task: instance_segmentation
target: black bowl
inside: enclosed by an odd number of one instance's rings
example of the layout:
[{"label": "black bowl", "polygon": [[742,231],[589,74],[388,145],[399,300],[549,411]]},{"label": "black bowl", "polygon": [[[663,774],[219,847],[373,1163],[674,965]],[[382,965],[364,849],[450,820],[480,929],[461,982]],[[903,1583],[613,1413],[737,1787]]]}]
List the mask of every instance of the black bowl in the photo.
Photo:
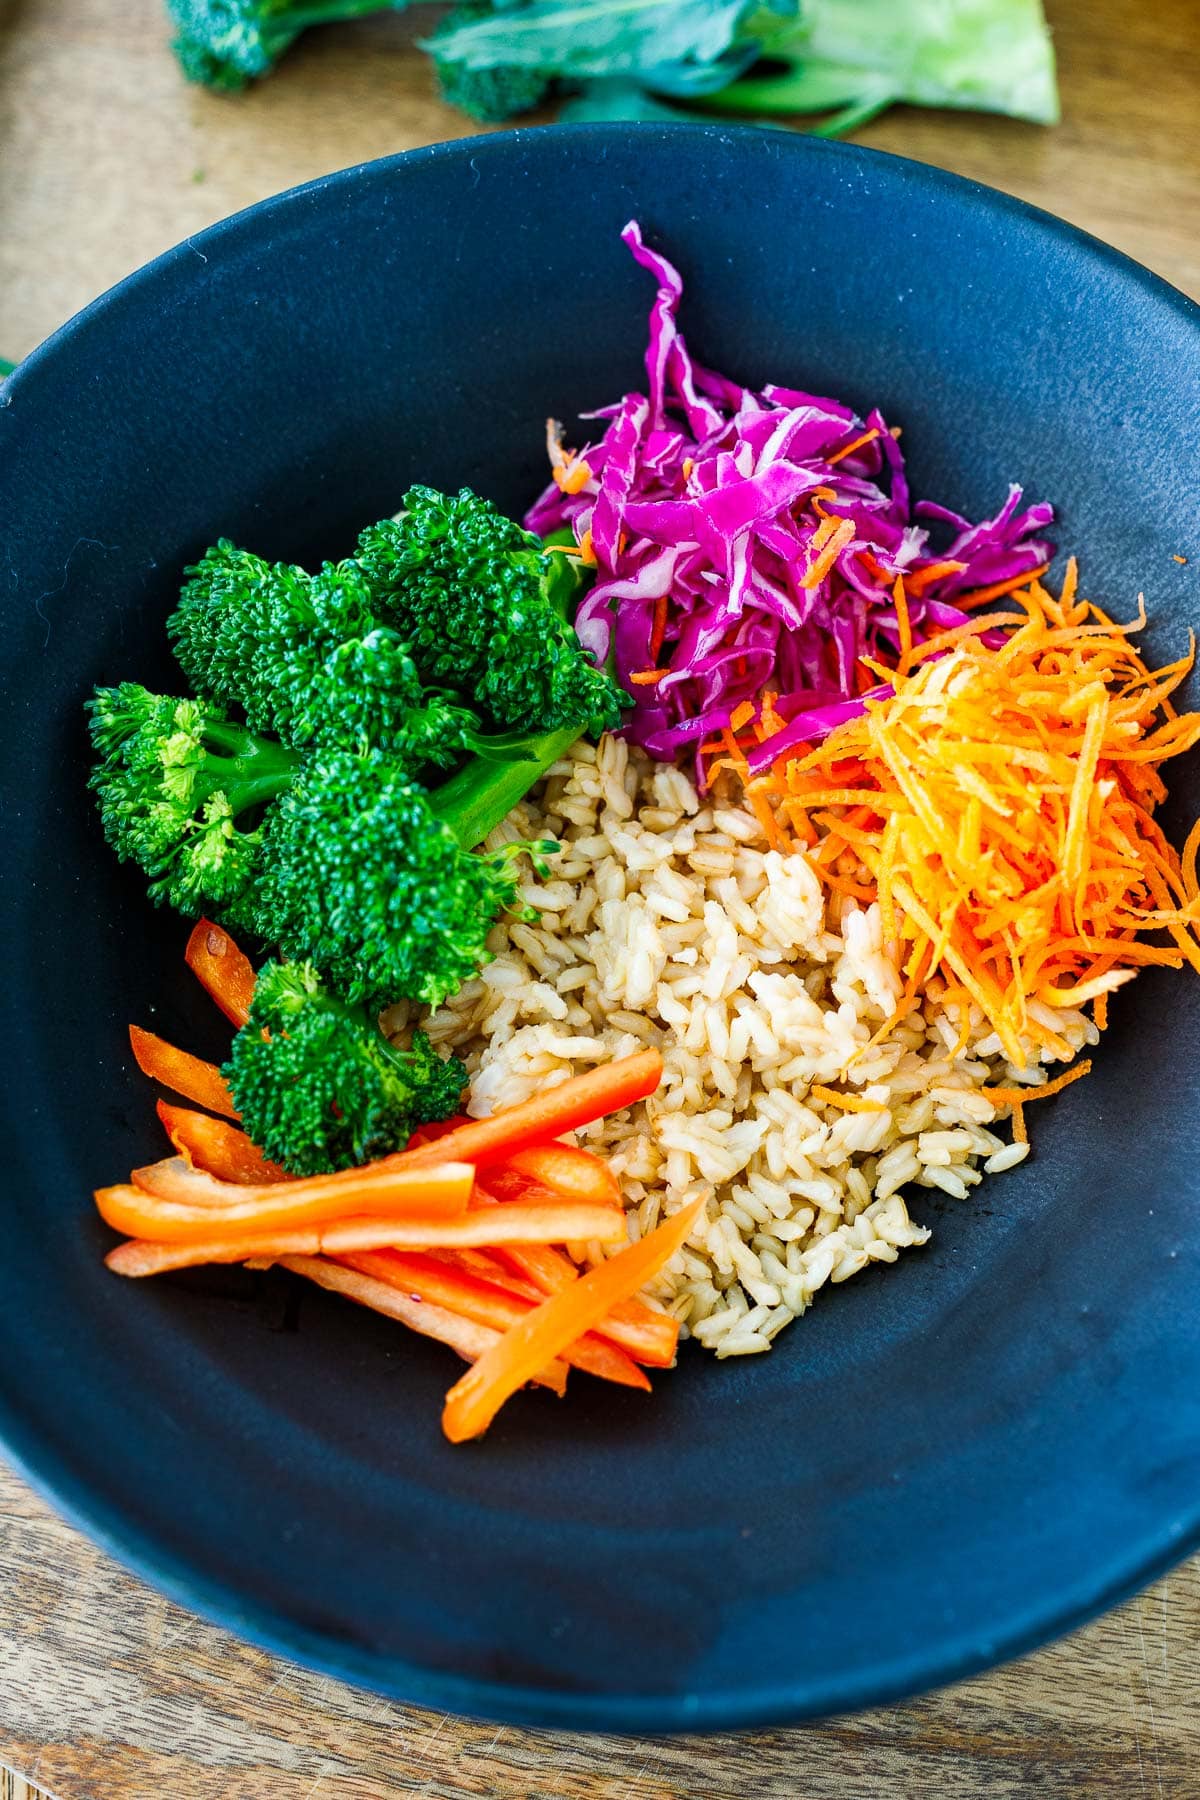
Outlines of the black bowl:
[{"label": "black bowl", "polygon": [[[219,533],[300,562],[338,554],[414,480],[475,484],[516,511],[542,481],[542,426],[638,384],[649,288],[616,237],[631,215],[683,266],[688,336],[704,359],[741,376],[828,391],[902,421],[916,489],[982,516],[1017,478],[1061,506],[1061,542],[1082,552],[1087,588],[1124,617],[1147,592],[1155,653],[1175,653],[1197,612],[1200,311],[1141,269],[1045,215],[955,178],[877,154],[763,130],[592,127],[496,136],[375,163],[267,202],[183,245],[90,307],[0,388],[3,497],[5,1230],[0,1270],[0,1432],[18,1465],[96,1538],[170,1593],[249,1636],[335,1673],[430,1706],[518,1721],[635,1730],[743,1726],[873,1703],[974,1671],[1069,1627],[1146,1580],[1200,1541],[1200,1265],[1197,1074],[1200,982],[1148,972],[1120,999],[1093,1078],[1037,1112],[1032,1162],[935,1212],[930,1248],[829,1295],[764,1358],[721,1366],[690,1348],[650,1401],[584,1382],[566,1405],[535,1393],[513,1402],[481,1445],[451,1449],[438,1433],[447,1354],[289,1279],[220,1271],[130,1285],[107,1276],[89,1190],[161,1152],[149,1087],[131,1066],[124,1025],[134,1019],[211,1055],[225,1034],[180,962],[185,932],[105,850],[87,793],[81,699],[96,680],[169,678],[162,627],[184,564]],[[1200,808],[1195,767],[1176,772],[1175,823]]]}]

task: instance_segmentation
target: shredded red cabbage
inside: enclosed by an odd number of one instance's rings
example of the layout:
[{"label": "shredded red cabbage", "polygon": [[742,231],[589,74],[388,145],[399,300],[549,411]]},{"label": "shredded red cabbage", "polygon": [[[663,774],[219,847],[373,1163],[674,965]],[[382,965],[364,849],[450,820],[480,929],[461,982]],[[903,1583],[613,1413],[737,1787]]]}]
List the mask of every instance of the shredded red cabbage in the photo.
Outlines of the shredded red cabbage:
[{"label": "shredded red cabbage", "polygon": [[[581,602],[575,623],[580,639],[599,662],[613,656],[616,676],[635,698],[627,735],[657,758],[672,759],[724,728],[747,701],[756,711],[766,690],[787,726],[763,760],[770,761],[785,744],[818,737],[858,711],[872,682],[864,657],[894,667],[900,646],[893,584],[903,574],[914,641],[969,620],[954,597],[1029,574],[1051,559],[1052,547],[1039,534],[1054,518],[1050,504],[1022,505],[1022,489],[1014,485],[996,517],[975,524],[929,501],[911,505],[900,444],[877,409],[864,420],[837,401],[772,384],[755,393],[695,363],[676,324],[683,282],[672,264],[645,245],[636,221],[621,234],[637,262],[654,276],[659,288],[650,311],[646,394],[634,393],[590,416],[607,422],[601,438],[561,465],[525,520],[540,536],[567,526],[596,563],[596,580]],[[829,518],[851,521],[854,531],[820,579],[805,585]],[[949,528],[953,539],[937,553],[928,548],[927,520]],[[944,562],[953,566],[923,581],[922,572]]]}]

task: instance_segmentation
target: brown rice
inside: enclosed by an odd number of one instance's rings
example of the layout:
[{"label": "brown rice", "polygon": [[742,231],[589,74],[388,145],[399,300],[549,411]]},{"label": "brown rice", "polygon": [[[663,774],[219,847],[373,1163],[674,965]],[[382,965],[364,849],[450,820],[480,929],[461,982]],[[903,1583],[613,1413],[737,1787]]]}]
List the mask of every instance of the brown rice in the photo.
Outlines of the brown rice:
[{"label": "brown rice", "polygon": [[[665,1080],[651,1100],[591,1127],[580,1139],[605,1154],[623,1184],[633,1237],[701,1193],[707,1202],[702,1223],[656,1284],[652,1295],[718,1357],[765,1351],[778,1331],[805,1311],[817,1291],[926,1241],[930,1232],[910,1218],[902,1189],[934,1188],[957,1198],[1028,1153],[991,1129],[1003,1112],[980,1090],[989,1084],[1046,1081],[1034,1056],[1024,1071],[1013,1070],[981,1017],[973,1017],[960,1051],[961,1017],[932,982],[919,1006],[878,1046],[868,1041],[896,1006],[902,983],[882,941],[878,908],[827,895],[803,856],[771,850],[754,818],[726,799],[699,796],[687,775],[607,737],[596,747],[581,742],[488,842],[551,836],[563,845],[550,879],[526,887],[539,921],[502,923],[493,933],[494,960],[425,1025],[435,1042],[464,1056],[472,1075],[470,1111],[481,1115],[647,1042],[663,1051]],[[1075,1049],[1098,1035],[1084,1014],[1055,1011],[1053,1025]],[[879,1110],[846,1110],[810,1093],[813,1084],[832,1085]],[[408,1025],[404,1009],[395,1009],[392,1029]]]}]

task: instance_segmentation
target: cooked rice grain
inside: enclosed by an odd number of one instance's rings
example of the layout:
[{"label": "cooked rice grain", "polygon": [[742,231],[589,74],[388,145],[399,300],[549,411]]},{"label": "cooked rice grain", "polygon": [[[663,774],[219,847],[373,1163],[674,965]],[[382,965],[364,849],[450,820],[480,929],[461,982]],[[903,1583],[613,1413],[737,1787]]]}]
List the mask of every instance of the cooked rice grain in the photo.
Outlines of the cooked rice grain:
[{"label": "cooked rice grain", "polygon": [[[910,1218],[901,1189],[926,1187],[963,1199],[983,1173],[1011,1167],[1027,1153],[990,1129],[1003,1113],[979,1089],[1016,1078],[982,1017],[974,1018],[958,1055],[962,1019],[932,983],[922,1002],[882,1044],[867,1045],[899,1000],[903,983],[882,942],[879,908],[827,895],[804,857],[770,850],[755,819],[729,802],[703,800],[682,770],[657,764],[608,736],[596,747],[582,743],[488,841],[554,837],[563,845],[549,882],[524,889],[539,921],[500,924],[491,939],[496,959],[425,1024],[435,1043],[463,1055],[472,1074],[470,1110],[479,1116],[524,1098],[592,1064],[654,1044],[665,1058],[663,1086],[648,1101],[579,1133],[580,1140],[606,1156],[622,1183],[634,1238],[701,1193],[707,1202],[702,1221],[651,1291],[690,1334],[721,1357],[763,1352],[786,1323],[806,1311],[816,1292],[925,1242],[930,1232]],[[1075,1050],[1099,1035],[1082,1012],[1055,1012],[1055,1026]],[[809,1094],[814,1083],[884,1103],[880,1111],[846,1111]]]}]

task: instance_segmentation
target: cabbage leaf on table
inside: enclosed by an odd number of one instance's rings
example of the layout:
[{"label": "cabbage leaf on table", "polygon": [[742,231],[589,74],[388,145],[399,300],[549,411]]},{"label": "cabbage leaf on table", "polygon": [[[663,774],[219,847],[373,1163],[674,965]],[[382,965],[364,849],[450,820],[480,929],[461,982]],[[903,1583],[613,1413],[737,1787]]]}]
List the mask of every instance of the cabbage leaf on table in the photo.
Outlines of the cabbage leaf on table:
[{"label": "cabbage leaf on table", "polygon": [[562,116],[578,118],[673,118],[696,111],[769,121],[794,115],[829,114],[815,129],[829,136],[850,130],[895,102],[996,111],[1048,124],[1059,118],[1053,51],[1040,0],[775,0],[768,5],[738,0],[475,0],[453,12],[428,44],[448,94],[471,111],[472,85],[518,72],[539,78],[543,96],[556,87],[575,91]]}]

